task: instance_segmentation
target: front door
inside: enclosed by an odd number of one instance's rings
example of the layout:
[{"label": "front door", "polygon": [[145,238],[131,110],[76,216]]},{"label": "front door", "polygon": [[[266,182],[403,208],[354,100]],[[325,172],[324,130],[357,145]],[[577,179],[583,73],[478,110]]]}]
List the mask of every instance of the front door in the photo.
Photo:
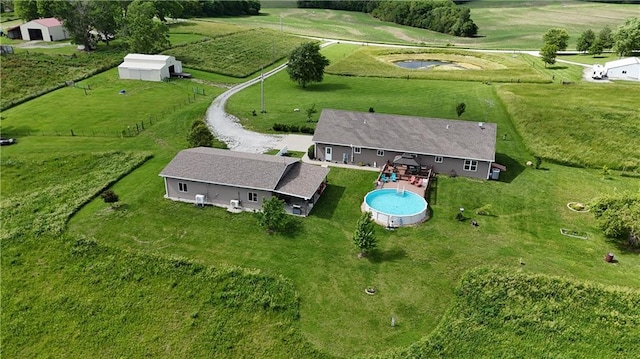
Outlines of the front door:
[{"label": "front door", "polygon": [[342,162],[346,164],[347,162],[348,164],[349,158],[349,153],[344,152],[342,158]]},{"label": "front door", "polygon": [[330,147],[325,147],[325,160],[327,161],[331,161],[332,159],[332,148]]}]

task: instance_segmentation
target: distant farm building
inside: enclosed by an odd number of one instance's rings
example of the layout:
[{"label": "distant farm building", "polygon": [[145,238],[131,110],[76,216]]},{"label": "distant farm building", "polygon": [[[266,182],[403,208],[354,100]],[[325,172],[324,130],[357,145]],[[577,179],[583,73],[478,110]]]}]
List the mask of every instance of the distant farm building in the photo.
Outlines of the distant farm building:
[{"label": "distant farm building", "polygon": [[606,74],[609,79],[629,80],[633,80],[637,81],[640,80],[640,58],[636,57],[631,57],[623,59],[607,62],[605,65]]},{"label": "distant farm building", "polygon": [[19,26],[22,38],[24,40],[56,41],[68,39],[69,35],[61,22],[55,18],[45,18],[41,19],[36,19]]},{"label": "distant farm building", "polygon": [[181,62],[176,60],[174,56],[157,55],[133,54],[129,54],[124,58],[124,62],[118,66],[118,70],[120,79],[129,79],[151,81],[161,81],[166,78],[170,78],[172,75],[182,73],[182,66]]},{"label": "distant farm building", "polygon": [[22,35],[20,27],[20,25],[15,25],[17,26],[10,27],[6,29],[6,36],[10,39],[22,39]]}]

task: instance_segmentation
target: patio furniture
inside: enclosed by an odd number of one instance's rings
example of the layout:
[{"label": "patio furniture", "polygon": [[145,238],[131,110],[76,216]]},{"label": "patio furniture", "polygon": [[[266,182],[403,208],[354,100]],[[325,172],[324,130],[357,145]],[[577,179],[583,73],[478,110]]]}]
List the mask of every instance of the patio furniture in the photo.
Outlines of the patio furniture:
[{"label": "patio furniture", "polygon": [[383,172],[380,177],[380,180],[384,183],[388,182],[389,180],[389,179]]},{"label": "patio furniture", "polygon": [[412,175],[409,180],[410,185],[411,184],[414,184],[416,181],[416,177],[413,175]]},{"label": "patio furniture", "polygon": [[423,179],[421,178],[417,178],[415,182],[413,184],[418,187],[420,187],[422,185],[423,181]]},{"label": "patio furniture", "polygon": [[396,182],[397,181],[397,177],[395,172],[392,173],[390,178],[392,182]]}]

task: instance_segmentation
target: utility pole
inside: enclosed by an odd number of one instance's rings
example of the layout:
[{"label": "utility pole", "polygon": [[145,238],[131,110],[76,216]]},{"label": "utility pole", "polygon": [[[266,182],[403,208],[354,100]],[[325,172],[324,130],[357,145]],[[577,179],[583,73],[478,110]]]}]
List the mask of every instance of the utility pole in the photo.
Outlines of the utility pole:
[{"label": "utility pole", "polygon": [[266,113],[265,107],[264,96],[264,70],[262,66],[261,71],[261,113]]}]

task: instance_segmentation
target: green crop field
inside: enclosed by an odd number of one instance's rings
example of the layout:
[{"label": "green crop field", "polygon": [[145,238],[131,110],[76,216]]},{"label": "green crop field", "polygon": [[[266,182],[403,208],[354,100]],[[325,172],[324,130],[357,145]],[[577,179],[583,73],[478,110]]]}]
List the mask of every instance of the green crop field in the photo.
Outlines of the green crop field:
[{"label": "green crop field", "polygon": [[210,40],[175,48],[164,52],[180,59],[185,65],[199,70],[243,78],[288,56],[294,48],[308,40],[267,30],[250,30]]},{"label": "green crop field", "polygon": [[[586,202],[602,193],[640,190],[639,178],[620,174],[638,167],[639,108],[634,83],[581,83],[581,67],[560,63],[548,68],[530,55],[470,53],[456,49],[458,38],[382,23],[361,13],[266,7],[264,16],[180,22],[169,27],[184,56],[194,59],[184,68],[195,78],[159,83],[120,80],[112,69],[2,111],[2,136],[15,136],[19,142],[0,151],[0,208],[3,224],[0,233],[0,252],[2,304],[0,334],[2,357],[155,357],[292,358],[368,357],[639,357],[640,260],[636,249],[604,236],[590,213],[578,213],[567,208],[568,202]],[[213,72],[216,64],[202,53],[235,38],[236,45],[218,47],[217,61],[226,66],[239,61],[237,73],[253,74],[274,56],[275,40],[288,35],[279,33],[282,14],[283,32],[386,42],[454,44],[428,54],[488,68],[466,79],[457,71],[441,71],[440,77],[408,78],[387,62],[407,57],[422,58],[422,53],[337,43],[321,50],[332,62],[323,82],[300,88],[283,71],[264,80],[266,113],[250,114],[261,106],[259,84],[233,95],[225,107],[247,128],[269,133],[274,122],[312,126],[301,109],[328,108],[446,118],[456,118],[455,106],[463,101],[468,107],[460,119],[498,123],[496,161],[508,167],[497,182],[439,175],[429,199],[431,217],[425,224],[390,231],[377,226],[378,249],[362,260],[351,240],[364,195],[373,188],[374,172],[332,167],[327,188],[308,218],[291,218],[291,232],[267,235],[251,213],[232,214],[215,207],[201,208],[165,199],[160,172],[178,151],[188,147],[186,136],[192,122],[203,117],[213,98],[241,79]],[[469,39],[469,47],[537,48],[538,29],[528,22],[527,11],[547,28],[543,14],[568,18],[561,3],[526,8],[526,3],[478,1],[469,4],[485,23],[497,26],[484,38]],[[605,16],[592,24],[619,23],[623,5],[565,2],[574,11],[599,8]],[[5,75],[6,61],[2,61],[3,102],[6,83],[29,83],[30,79]],[[98,196],[107,186],[120,196],[117,205],[107,204]],[[499,14],[522,14],[522,29],[502,18]],[[130,137],[127,131],[145,119],[153,122]],[[540,170],[524,165],[536,156],[544,157]],[[562,235],[561,229],[585,233],[586,240]],[[60,61],[43,61],[41,71],[58,68]],[[271,39],[255,54],[256,38]],[[615,252],[616,263],[605,263],[603,256]],[[88,62],[74,70],[85,73],[94,66]],[[454,219],[462,206],[468,221]],[[376,287],[376,296],[364,294],[364,287]],[[573,55],[569,61],[587,62],[583,55]],[[506,81],[518,75],[532,82]],[[567,23],[572,33],[583,25]],[[603,164],[614,170],[604,177]],[[191,66],[206,62],[207,70]],[[53,57],[29,53],[36,59]],[[468,225],[473,217],[480,226]]]}]

